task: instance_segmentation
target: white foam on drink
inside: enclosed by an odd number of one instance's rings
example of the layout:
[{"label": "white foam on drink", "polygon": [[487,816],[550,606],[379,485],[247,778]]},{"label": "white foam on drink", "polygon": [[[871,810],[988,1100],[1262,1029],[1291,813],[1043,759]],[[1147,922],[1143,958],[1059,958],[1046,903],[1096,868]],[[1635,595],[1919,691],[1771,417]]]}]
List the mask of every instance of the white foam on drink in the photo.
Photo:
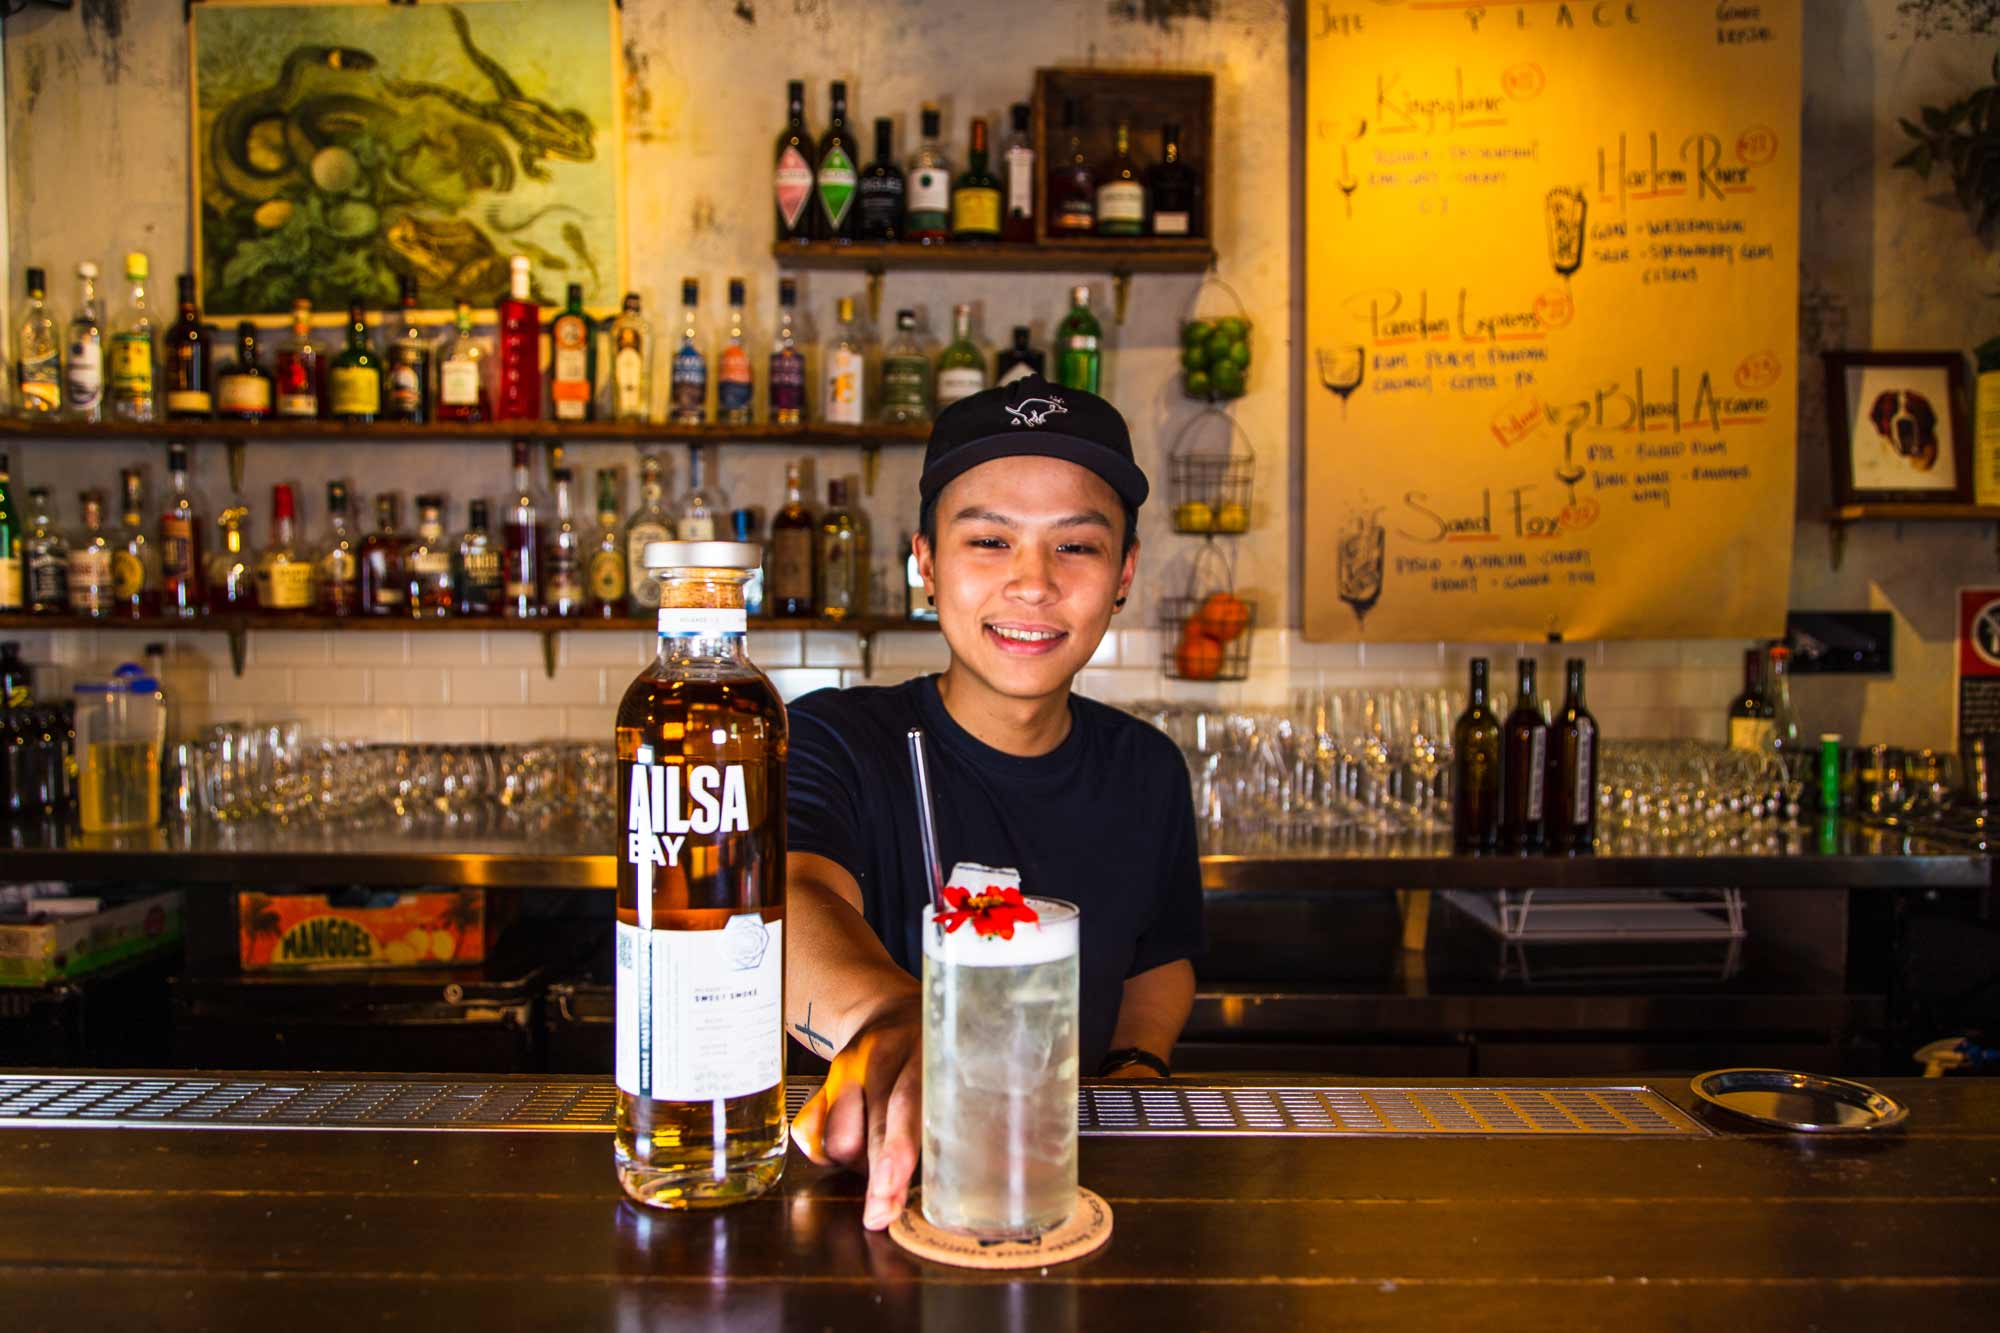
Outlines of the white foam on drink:
[{"label": "white foam on drink", "polygon": [[1058,961],[1078,955],[1080,915],[1074,906],[1060,900],[1032,897],[1025,900],[1041,918],[1040,922],[1016,921],[1012,939],[979,935],[976,925],[969,921],[948,933],[933,925],[933,908],[925,906],[922,932],[926,957],[945,965],[980,967],[1019,967]]}]

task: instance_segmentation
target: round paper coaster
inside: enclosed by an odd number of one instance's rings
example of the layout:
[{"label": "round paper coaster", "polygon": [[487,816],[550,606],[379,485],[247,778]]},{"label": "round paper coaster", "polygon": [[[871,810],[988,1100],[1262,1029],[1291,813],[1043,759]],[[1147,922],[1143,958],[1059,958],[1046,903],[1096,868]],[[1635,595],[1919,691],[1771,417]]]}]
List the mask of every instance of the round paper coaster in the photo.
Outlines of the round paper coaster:
[{"label": "round paper coaster", "polygon": [[923,1215],[914,1191],[904,1213],[889,1226],[888,1235],[901,1247],[918,1256],[949,1265],[976,1269],[1003,1270],[1043,1267],[1077,1260],[1103,1247],[1113,1231],[1110,1205],[1092,1191],[1079,1187],[1075,1209],[1065,1221],[1032,1239],[987,1241],[934,1226]]}]

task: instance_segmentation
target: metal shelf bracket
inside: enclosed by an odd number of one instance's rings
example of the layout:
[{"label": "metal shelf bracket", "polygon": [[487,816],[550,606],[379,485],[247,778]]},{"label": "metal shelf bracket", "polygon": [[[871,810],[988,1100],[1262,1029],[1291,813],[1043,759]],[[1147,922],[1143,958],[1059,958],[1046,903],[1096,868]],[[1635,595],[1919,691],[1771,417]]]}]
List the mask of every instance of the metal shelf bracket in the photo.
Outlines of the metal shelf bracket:
[{"label": "metal shelf bracket", "polygon": [[1129,271],[1113,270],[1112,277],[1114,300],[1114,323],[1120,327],[1126,320],[1131,275]]}]

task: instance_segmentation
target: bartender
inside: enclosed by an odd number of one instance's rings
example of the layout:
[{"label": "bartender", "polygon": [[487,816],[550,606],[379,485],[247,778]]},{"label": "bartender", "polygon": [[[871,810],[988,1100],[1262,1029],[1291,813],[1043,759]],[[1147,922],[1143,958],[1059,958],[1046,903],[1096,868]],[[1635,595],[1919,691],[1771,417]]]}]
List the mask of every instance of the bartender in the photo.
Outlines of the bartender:
[{"label": "bartender", "polygon": [[915,558],[951,656],[945,671],[895,686],[818,691],[790,706],[786,1020],[794,1039],[832,1062],[828,1081],[799,1114],[793,1132],[808,1156],[868,1172],[864,1225],[883,1229],[902,1211],[921,1145],[921,913],[930,896],[906,734],[915,726],[926,733],[941,862],[1017,873],[1025,892],[1074,902],[1081,916],[1079,1056],[1083,1072],[1112,1077],[1163,1077],[1194,998],[1193,960],[1204,945],[1200,873],[1188,771],[1174,743],[1144,722],[1071,692],[1130,593],[1138,559],[1137,512],[1149,493],[1122,416],[1102,398],[1030,376],[969,396],[939,414],[925,454]]}]

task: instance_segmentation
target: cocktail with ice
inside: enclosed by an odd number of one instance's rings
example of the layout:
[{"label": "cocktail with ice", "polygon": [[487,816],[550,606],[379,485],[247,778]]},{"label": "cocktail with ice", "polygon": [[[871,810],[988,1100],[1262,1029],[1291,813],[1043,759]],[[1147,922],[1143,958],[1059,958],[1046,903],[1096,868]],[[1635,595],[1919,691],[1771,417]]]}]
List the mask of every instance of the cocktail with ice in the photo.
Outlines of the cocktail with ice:
[{"label": "cocktail with ice", "polygon": [[943,892],[944,910],[924,909],[924,1042],[922,1212],[931,1224],[992,1239],[1035,1237],[1069,1218],[1077,1197],[1078,1015],[1078,910],[1068,902],[1023,896],[1012,884],[972,884],[958,875]]}]

